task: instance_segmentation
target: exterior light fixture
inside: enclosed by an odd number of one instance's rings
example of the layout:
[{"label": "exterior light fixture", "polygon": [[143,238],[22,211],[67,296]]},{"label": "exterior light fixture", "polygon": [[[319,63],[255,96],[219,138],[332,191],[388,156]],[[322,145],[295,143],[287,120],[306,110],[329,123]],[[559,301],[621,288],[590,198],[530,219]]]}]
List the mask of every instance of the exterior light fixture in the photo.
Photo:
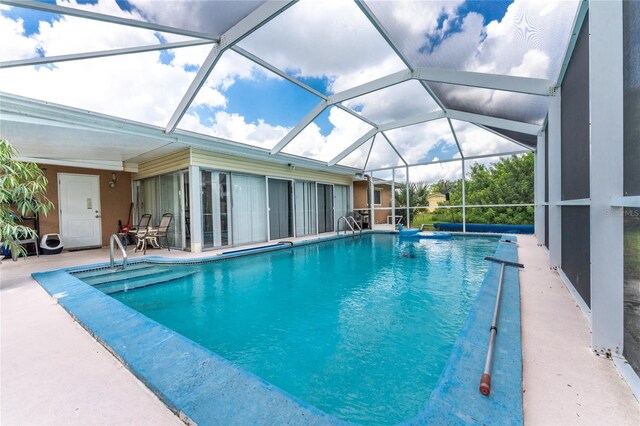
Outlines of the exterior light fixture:
[{"label": "exterior light fixture", "polygon": [[116,186],[116,175],[114,171],[112,174],[112,178],[108,183],[108,184],[111,188],[115,188]]}]

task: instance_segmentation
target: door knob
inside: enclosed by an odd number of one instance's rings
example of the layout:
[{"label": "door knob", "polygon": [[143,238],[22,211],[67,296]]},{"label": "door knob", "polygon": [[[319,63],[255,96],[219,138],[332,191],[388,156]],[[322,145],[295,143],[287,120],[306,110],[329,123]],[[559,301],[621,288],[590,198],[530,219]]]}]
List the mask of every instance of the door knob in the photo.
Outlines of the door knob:
[{"label": "door knob", "polygon": [[100,215],[96,215],[95,218],[100,218]]}]

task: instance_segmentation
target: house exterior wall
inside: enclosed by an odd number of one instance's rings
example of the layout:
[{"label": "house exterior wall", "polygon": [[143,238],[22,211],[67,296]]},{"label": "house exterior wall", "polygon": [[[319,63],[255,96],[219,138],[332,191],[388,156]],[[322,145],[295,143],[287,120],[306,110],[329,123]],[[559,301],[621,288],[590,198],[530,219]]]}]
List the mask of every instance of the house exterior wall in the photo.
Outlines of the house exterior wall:
[{"label": "house exterior wall", "polygon": [[[382,207],[391,208],[391,189],[390,185],[375,185],[375,189],[381,189],[381,205],[375,207]],[[387,216],[392,215],[391,210],[383,210],[381,211],[375,211],[375,224],[387,224]]]},{"label": "house exterior wall", "polygon": [[445,202],[446,200],[446,196],[442,194],[433,194],[435,195],[431,195],[428,199],[429,205],[428,211],[431,212],[435,211],[436,209],[435,207],[439,205],[439,203]]},{"label": "house exterior wall", "polygon": [[298,180],[303,180],[351,186],[353,180],[351,175],[345,175],[298,167],[292,168],[285,164],[274,163],[260,160],[217,153],[198,149],[192,149],[191,154],[191,165],[218,170],[263,175],[274,177],[279,177]]},{"label": "house exterior wall", "polygon": [[353,190],[354,208],[355,210],[366,209],[368,208],[367,199],[367,181],[353,181]]},{"label": "house exterior wall", "polygon": [[161,175],[181,170],[185,170],[190,166],[196,166],[209,169],[286,178],[291,179],[312,181],[351,186],[352,182],[352,176],[298,167],[291,168],[287,165],[249,158],[218,153],[200,149],[187,149],[186,149],[139,164],[137,173],[132,176],[134,180]]},{"label": "house exterior wall", "polygon": [[145,162],[138,164],[138,172],[131,177],[135,180],[143,179],[149,177],[161,175],[181,170],[185,170],[189,167],[191,159],[190,148],[185,148],[185,149]]},{"label": "house exterior wall", "polygon": [[[367,196],[368,188],[367,181],[353,181],[354,206],[354,210],[368,209],[368,194]],[[381,190],[381,204],[374,207],[391,208],[391,186],[387,184],[375,184],[375,189]],[[379,211],[375,211],[375,217],[374,224],[387,224],[387,216],[391,216],[391,210],[381,210]]]},{"label": "house exterior wall", "polygon": [[[55,205],[47,216],[41,216],[39,221],[40,231],[40,237],[46,234],[55,233],[60,233],[59,218],[58,179],[58,173],[94,175],[99,176],[100,192],[102,243],[103,247],[108,244],[110,235],[118,231],[118,219],[126,225],[131,201],[131,172],[126,172],[94,169],[42,164],[37,165],[42,169],[46,169],[46,175],[48,182],[46,196]],[[109,187],[108,183],[112,178],[112,173],[115,173],[117,183],[115,188]]]}]

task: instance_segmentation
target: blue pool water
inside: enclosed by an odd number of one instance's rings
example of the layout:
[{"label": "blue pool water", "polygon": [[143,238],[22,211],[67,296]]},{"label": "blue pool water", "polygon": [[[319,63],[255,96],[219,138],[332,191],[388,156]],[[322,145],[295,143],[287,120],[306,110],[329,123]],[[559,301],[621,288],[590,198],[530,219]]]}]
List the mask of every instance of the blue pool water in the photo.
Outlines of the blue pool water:
[{"label": "blue pool water", "polygon": [[434,388],[477,293],[487,268],[484,257],[495,254],[498,238],[456,237],[449,240],[404,241],[396,236],[380,234],[344,239],[198,265],[153,266],[181,278],[110,295],[136,310],[215,352],[304,401],[343,420],[371,424],[390,424],[407,420],[421,411]]}]

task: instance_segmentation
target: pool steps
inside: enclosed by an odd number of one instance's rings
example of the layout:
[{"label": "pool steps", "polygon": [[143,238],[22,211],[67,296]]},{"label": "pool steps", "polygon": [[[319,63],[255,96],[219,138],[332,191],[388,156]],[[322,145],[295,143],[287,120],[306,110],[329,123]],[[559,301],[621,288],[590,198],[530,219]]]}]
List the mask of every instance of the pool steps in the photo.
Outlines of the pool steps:
[{"label": "pool steps", "polygon": [[157,284],[161,284],[187,277],[195,273],[187,270],[181,271],[175,271],[156,265],[151,265],[144,263],[140,263],[132,265],[124,271],[103,270],[87,271],[74,274],[76,277],[93,286],[106,294],[110,294],[139,288]]},{"label": "pool steps", "polygon": [[[117,272],[112,269],[104,268],[100,269],[95,269],[83,270],[79,272],[71,272],[72,275],[79,279],[84,280],[85,278],[94,277],[105,275],[112,275]],[[146,268],[149,267],[149,264],[144,262],[140,262],[136,263],[132,263],[128,265],[126,271],[132,271],[136,269]]]}]

